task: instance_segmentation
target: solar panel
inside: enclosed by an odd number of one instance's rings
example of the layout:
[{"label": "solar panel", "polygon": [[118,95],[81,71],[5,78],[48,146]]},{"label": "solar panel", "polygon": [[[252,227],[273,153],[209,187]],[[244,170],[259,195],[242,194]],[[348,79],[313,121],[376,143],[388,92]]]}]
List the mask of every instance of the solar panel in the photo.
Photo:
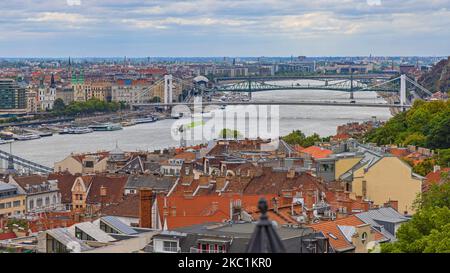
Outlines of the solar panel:
[{"label": "solar panel", "polygon": [[111,227],[124,234],[131,235],[139,233],[124,223],[119,219],[117,217],[111,216],[105,216],[101,218],[101,222],[102,221],[111,226]]}]

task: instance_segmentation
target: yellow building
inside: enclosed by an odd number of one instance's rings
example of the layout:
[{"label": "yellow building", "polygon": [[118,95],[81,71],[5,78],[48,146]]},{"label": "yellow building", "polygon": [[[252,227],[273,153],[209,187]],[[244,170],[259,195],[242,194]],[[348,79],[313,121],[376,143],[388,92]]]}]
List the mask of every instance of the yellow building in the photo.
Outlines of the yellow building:
[{"label": "yellow building", "polygon": [[5,218],[9,216],[14,216],[21,215],[25,214],[26,208],[26,195],[19,192],[17,187],[8,183],[0,182],[0,218]]},{"label": "yellow building", "polygon": [[89,187],[92,177],[85,177],[85,179],[81,178],[83,177],[77,177],[71,189],[72,195],[72,209],[76,211],[84,211],[86,208],[86,201]]},{"label": "yellow building", "polygon": [[[362,196],[366,199],[373,201],[374,205],[382,205],[391,200],[398,201],[398,212],[403,213],[414,214],[413,204],[419,193],[421,193],[422,183],[424,178],[414,173],[411,168],[407,163],[396,157],[390,156],[374,157],[369,160],[365,159],[352,159],[348,158],[340,160],[336,163],[336,176],[346,184],[346,190],[351,191],[354,195]],[[346,172],[342,171],[349,166],[351,166]],[[350,165],[356,162],[353,166]]]},{"label": "yellow building", "polygon": [[91,87],[87,88],[88,92],[87,95],[87,99],[91,99],[94,98],[103,101],[110,101],[111,99],[111,89],[112,85],[110,83],[106,82],[94,82],[88,85]]},{"label": "yellow building", "polygon": [[68,172],[72,174],[84,174],[101,173],[107,171],[108,161],[108,153],[98,153],[96,154],[73,154],[58,162],[55,162],[54,167],[54,172]]}]

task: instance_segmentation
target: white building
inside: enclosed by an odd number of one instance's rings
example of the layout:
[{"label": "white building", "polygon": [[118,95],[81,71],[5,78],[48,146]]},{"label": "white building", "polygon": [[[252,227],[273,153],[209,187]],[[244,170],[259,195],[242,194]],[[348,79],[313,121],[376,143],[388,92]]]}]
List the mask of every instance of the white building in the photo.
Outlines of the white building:
[{"label": "white building", "polygon": [[41,83],[38,89],[38,99],[41,111],[42,110],[49,110],[53,109],[54,102],[56,99],[56,85],[54,80],[54,76],[52,73],[51,84],[49,88],[48,86],[48,88],[44,86],[43,80],[41,80]]},{"label": "white building", "polygon": [[58,180],[48,180],[47,177],[38,175],[32,175],[28,176],[10,176],[9,183],[18,187],[19,192],[26,195],[26,213],[34,213],[50,211],[61,210],[63,209],[61,202],[61,194],[58,187]]}]

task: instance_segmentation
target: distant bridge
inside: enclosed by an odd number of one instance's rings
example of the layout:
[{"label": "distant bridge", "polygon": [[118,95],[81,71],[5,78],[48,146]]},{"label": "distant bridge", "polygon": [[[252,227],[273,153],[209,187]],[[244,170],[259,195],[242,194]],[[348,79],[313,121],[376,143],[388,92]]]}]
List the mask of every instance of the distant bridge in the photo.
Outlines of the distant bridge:
[{"label": "distant bridge", "polygon": [[[219,85],[212,88],[207,88],[204,86],[193,86],[193,90],[203,95],[208,93],[223,92],[244,92],[248,93],[250,98],[253,92],[284,90],[325,90],[345,92],[349,92],[351,101],[348,103],[324,101],[296,101],[288,102],[284,101],[260,102],[219,102],[215,103],[209,102],[203,103],[211,105],[215,104],[220,105],[240,105],[251,104],[262,105],[266,104],[279,105],[310,105],[333,106],[381,107],[406,108],[410,107],[407,94],[407,89],[411,88],[415,91],[411,94],[419,94],[424,97],[433,95],[430,91],[420,85],[416,82],[405,75],[401,75],[396,78],[370,84],[366,84],[357,80],[351,74],[349,79],[330,81],[326,79],[320,83],[299,83],[288,85],[274,84],[259,80],[246,79],[237,83]],[[133,108],[148,107],[148,106],[169,108],[168,107],[179,105],[180,103],[173,103],[172,92],[173,80],[178,80],[171,75],[167,75],[157,83],[163,86],[164,90],[164,98],[161,103],[150,103],[141,99],[130,105]],[[354,92],[385,92],[398,93],[400,100],[400,104],[370,103],[357,103],[353,100],[354,96]],[[153,87],[151,87],[142,93],[148,96]],[[190,105],[190,103],[181,103],[184,105]]]},{"label": "distant bridge", "polygon": [[[401,93],[400,90],[408,84],[417,88],[426,95],[432,96],[432,93],[405,75],[402,75],[396,78],[374,83],[371,82],[368,84],[356,79],[351,76],[349,78],[341,80],[336,80],[322,79],[314,84],[308,83],[299,83],[287,85],[268,83],[264,80],[246,79],[236,83],[218,85],[212,89],[204,90],[206,92],[248,92],[248,93],[265,91],[288,90],[325,90],[345,92],[351,93],[351,99],[353,99],[353,92],[382,92]],[[320,79],[318,76],[316,79]]]},{"label": "distant bridge", "polygon": [[[202,106],[211,105],[215,105],[219,106],[224,105],[304,105],[327,106],[337,106],[360,107],[364,107],[387,108],[409,108],[412,106],[406,104],[402,105],[398,104],[376,103],[356,103],[348,102],[326,101],[253,101],[249,102],[202,102]],[[197,106],[196,102],[191,102],[187,103],[143,103],[135,104],[132,106],[136,108],[155,107],[163,107],[188,106]]]},{"label": "distant bridge", "polygon": [[25,169],[36,172],[45,173],[49,173],[53,172],[53,169],[49,167],[39,164],[23,158],[19,157],[7,152],[0,150],[0,160],[5,161],[8,163],[8,171],[12,171],[16,168],[13,166],[17,165],[22,167]]},{"label": "distant bridge", "polygon": [[260,81],[271,81],[294,80],[303,80],[301,79],[310,80],[347,80],[351,78],[355,80],[372,80],[376,79],[389,80],[394,76],[398,76],[398,74],[376,73],[372,74],[344,74],[322,75],[298,76],[281,76],[277,75],[271,76],[251,76],[221,77],[217,77],[213,78],[214,83],[218,83],[228,81],[241,81],[245,80]]}]

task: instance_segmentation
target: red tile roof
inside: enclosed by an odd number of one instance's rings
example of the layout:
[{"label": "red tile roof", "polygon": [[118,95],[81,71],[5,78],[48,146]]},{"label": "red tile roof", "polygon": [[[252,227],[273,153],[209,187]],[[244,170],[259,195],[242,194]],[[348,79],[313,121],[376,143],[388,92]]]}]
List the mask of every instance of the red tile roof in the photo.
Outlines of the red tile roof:
[{"label": "red tile roof", "polygon": [[131,195],[126,195],[119,203],[115,204],[111,204],[103,208],[102,213],[104,215],[106,215],[124,217],[139,218],[139,201],[140,203],[139,196],[136,194],[129,194]]},{"label": "red tile roof", "polygon": [[433,171],[427,174],[426,177],[425,183],[423,184],[422,189],[423,191],[427,191],[431,186],[437,184],[441,184],[441,183],[446,180],[443,178],[443,174],[446,173],[447,173],[447,181],[449,181],[450,177],[450,168],[445,168],[435,172]]},{"label": "red tile roof", "polygon": [[312,157],[316,159],[325,158],[329,156],[329,155],[333,153],[331,150],[326,149],[316,146],[311,146],[300,151],[303,153],[306,153],[311,155]]},{"label": "red tile roof", "polygon": [[87,197],[86,202],[89,204],[99,204],[102,202],[100,194],[100,190],[102,186],[106,188],[107,193],[105,199],[103,200],[105,204],[110,204],[119,203],[123,199],[124,193],[124,188],[128,180],[128,176],[118,176],[100,175],[91,176],[92,180],[90,184],[90,188]]},{"label": "red tile roof", "polygon": [[7,233],[0,233],[0,241],[3,240],[5,240],[17,238],[16,234],[14,232],[11,232]]},{"label": "red tile roof", "polygon": [[51,173],[53,174],[49,174],[48,179],[51,180],[58,180],[58,187],[61,194],[61,201],[63,204],[67,204],[72,202],[72,194],[71,190],[74,183],[76,179],[80,175],[73,175],[69,173]]},{"label": "red tile roof", "polygon": [[[354,226],[354,227],[365,224],[365,223],[355,216],[353,215],[348,217],[338,219],[334,221],[327,221],[315,224],[309,226],[316,231],[320,231],[328,238],[331,245],[335,250],[342,251],[354,247],[353,244],[348,241],[347,240],[338,227],[338,225],[343,226]],[[379,241],[385,238],[381,233],[372,229],[375,234],[375,240]]]}]

